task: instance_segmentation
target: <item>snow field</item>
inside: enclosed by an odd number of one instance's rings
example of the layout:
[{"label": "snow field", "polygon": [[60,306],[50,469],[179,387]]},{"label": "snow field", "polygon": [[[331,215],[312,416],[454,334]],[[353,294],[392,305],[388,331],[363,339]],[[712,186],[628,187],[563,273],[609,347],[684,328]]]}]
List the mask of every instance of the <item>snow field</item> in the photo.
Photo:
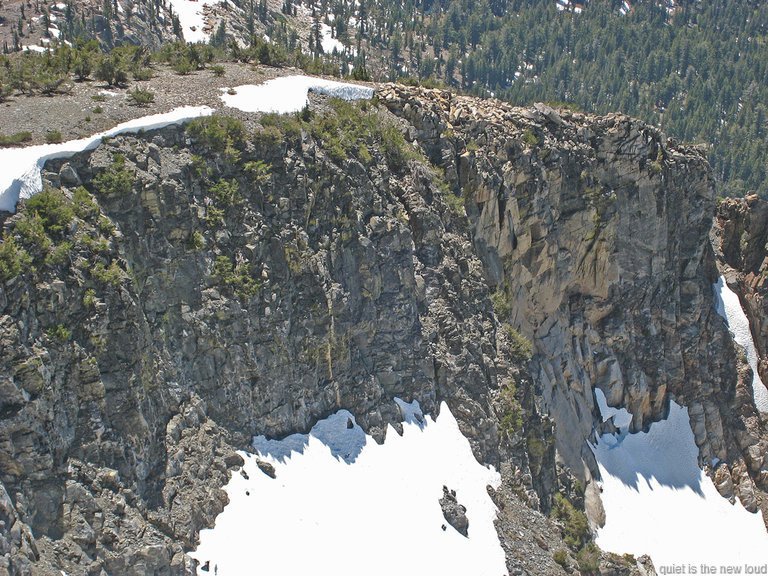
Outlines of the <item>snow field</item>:
[{"label": "snow field", "polygon": [[[738,501],[733,505],[719,494],[710,478],[698,466],[698,451],[689,422],[687,409],[671,401],[668,419],[650,425],[649,432],[607,434],[600,437],[596,446],[591,446],[601,473],[601,497],[605,511],[606,524],[597,532],[596,543],[604,550],[620,554],[649,555],[656,566],[706,563],[714,565],[742,565],[746,563],[768,563],[768,535],[760,514],[748,513]],[[605,398],[599,389],[595,389],[599,406],[605,406]]]},{"label": "snow field", "polygon": [[[245,475],[235,472],[226,488],[231,502],[217,519],[213,529],[200,531],[200,545],[191,555],[219,576],[320,574],[351,575],[434,574],[463,576],[467,574],[500,576],[506,573],[504,556],[493,523],[497,511],[487,492],[486,485],[499,486],[499,473],[478,463],[446,404],[442,404],[438,418],[422,417],[418,407],[398,400],[405,419],[402,437],[390,426],[382,446],[363,434],[349,413],[344,410],[317,424],[305,438],[290,437],[289,446],[299,446],[300,452],[282,449],[260,436],[253,440],[260,456],[243,452]],[[445,521],[439,503],[444,485],[456,492],[458,501],[468,509],[469,537],[462,536]],[[269,478],[256,464],[258,456],[274,466],[276,479]],[[344,458],[350,449],[361,449],[354,459]]]},{"label": "snow field", "polygon": [[346,83],[300,75],[275,78],[259,85],[245,85],[234,88],[235,94],[228,94],[226,89],[221,97],[225,105],[247,112],[263,112],[286,113],[298,112],[308,104],[308,91],[312,90],[319,93],[348,100],[367,99],[373,97],[373,88],[355,84]]},{"label": "snow field", "polygon": [[202,31],[205,25],[203,11],[203,6],[218,4],[220,0],[168,0],[173,9],[174,13],[178,15],[185,41],[189,43],[204,42],[208,41],[209,35]]}]

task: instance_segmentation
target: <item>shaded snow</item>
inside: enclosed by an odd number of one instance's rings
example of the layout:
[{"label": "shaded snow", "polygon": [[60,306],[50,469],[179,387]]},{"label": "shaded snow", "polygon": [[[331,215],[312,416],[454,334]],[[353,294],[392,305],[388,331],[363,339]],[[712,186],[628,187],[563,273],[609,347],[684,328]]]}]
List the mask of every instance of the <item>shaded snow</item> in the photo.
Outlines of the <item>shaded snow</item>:
[{"label": "shaded snow", "polygon": [[0,173],[0,210],[14,212],[19,198],[28,198],[42,190],[41,170],[46,161],[51,159],[68,157],[80,152],[96,148],[103,138],[125,133],[133,133],[143,130],[150,130],[184,122],[193,118],[209,115],[214,111],[206,106],[178,108],[166,113],[152,115],[127,121],[111,129],[89,137],[57,144],[38,145],[22,148],[0,148],[0,165],[3,169]]},{"label": "shaded snow", "polygon": [[715,309],[726,321],[729,329],[735,340],[745,351],[749,365],[753,373],[752,385],[754,402],[759,412],[768,412],[768,392],[758,373],[757,366],[757,355],[748,320],[744,312],[738,297],[727,285],[722,275],[713,286],[715,294]]},{"label": "shaded snow", "polygon": [[[416,423],[404,423],[402,437],[390,426],[381,446],[365,434],[360,453],[351,465],[335,456],[336,446],[359,438],[356,424],[351,430],[345,427],[352,416],[344,410],[317,425],[307,437],[301,451],[277,450],[274,443],[261,453],[267,439],[257,438],[254,442],[262,458],[274,465],[276,480],[259,470],[256,456],[243,452],[245,475],[235,472],[226,488],[230,503],[218,517],[214,528],[200,532],[200,546],[190,555],[202,562],[198,575],[238,576],[259,573],[274,576],[303,574],[366,575],[421,574],[500,576],[507,573],[503,553],[493,523],[497,511],[485,488],[501,483],[498,473],[479,464],[446,404],[442,404],[438,418],[425,417],[423,429]],[[466,538],[445,522],[439,502],[445,485],[456,491],[458,500],[466,507],[470,529]],[[410,415],[422,414],[416,403],[397,402]],[[329,433],[323,441],[315,436],[315,429]],[[208,561],[208,571],[201,570]]]},{"label": "shaded snow", "polygon": [[397,397],[393,398],[400,410],[403,422],[419,425],[421,427],[424,423],[424,416],[417,400],[413,400],[410,404]]},{"label": "shaded snow", "polygon": [[349,464],[355,461],[366,443],[366,435],[360,426],[356,424],[354,416],[346,410],[341,410],[335,414],[315,424],[308,434],[293,434],[281,440],[268,439],[263,435],[254,437],[252,445],[260,454],[282,462],[290,458],[293,453],[302,454],[309,444],[309,436],[315,438],[327,446],[333,456],[342,460]]},{"label": "shaded snow", "polygon": [[596,542],[602,549],[619,554],[649,555],[656,566],[687,563],[696,564],[734,565],[746,562],[768,563],[768,535],[760,514],[748,513],[739,502],[732,505],[718,493],[712,481],[698,466],[698,452],[686,409],[671,401],[668,419],[652,424],[647,433],[604,435],[599,438],[596,446],[591,446],[597,460],[601,476],[602,499],[606,521],[604,527],[598,530]]},{"label": "shaded snow", "polygon": [[288,113],[300,111],[308,104],[308,94],[309,90],[347,100],[368,99],[373,96],[373,88],[355,84],[345,83],[300,75],[276,78],[259,85],[245,85],[234,88],[235,94],[224,93],[221,98],[226,105],[247,112],[265,112]]},{"label": "shaded snow", "polygon": [[617,428],[627,428],[631,422],[633,416],[624,408],[619,409],[607,406],[606,397],[601,389],[595,388],[594,390],[598,406],[602,417],[602,421],[605,422],[612,418],[614,426]]}]

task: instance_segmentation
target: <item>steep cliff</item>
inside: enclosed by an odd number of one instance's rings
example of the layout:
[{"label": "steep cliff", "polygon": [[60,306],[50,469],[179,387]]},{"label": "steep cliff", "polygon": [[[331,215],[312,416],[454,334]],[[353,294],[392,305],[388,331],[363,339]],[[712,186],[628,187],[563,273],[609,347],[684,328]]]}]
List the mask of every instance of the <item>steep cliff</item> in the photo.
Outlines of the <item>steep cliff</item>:
[{"label": "steep cliff", "polygon": [[[193,547],[199,528],[211,525],[227,500],[221,488],[253,434],[276,436],[309,429],[317,420],[341,408],[352,410],[366,430],[381,439],[387,424],[400,421],[393,398],[418,399],[425,411],[435,412],[445,399],[480,459],[501,468],[512,486],[534,504],[551,493],[556,482],[550,423],[535,411],[528,376],[508,352],[507,333],[496,320],[480,260],[474,255],[465,221],[446,207],[436,174],[409,145],[383,110],[334,102],[302,120],[272,116],[204,119],[184,128],[112,139],[94,151],[47,164],[43,177],[49,187],[4,222],[2,308],[2,398],[0,452],[4,508],[2,546],[10,574],[25,574],[32,563],[41,574],[64,570],[129,574],[181,574],[193,569],[183,550]],[[531,477],[523,434],[542,443]],[[499,440],[499,420],[509,414],[519,416]],[[556,565],[548,553],[539,568]]]},{"label": "steep cliff", "polygon": [[[747,382],[737,378],[737,364],[732,341],[712,305],[716,263],[707,238],[714,212],[713,181],[703,153],[694,147],[681,147],[650,126],[620,115],[597,117],[538,104],[534,109],[520,109],[498,102],[485,102],[434,91],[414,92],[393,86],[382,91],[382,101],[411,125],[408,137],[419,142],[456,185],[454,193],[462,198],[472,227],[474,248],[485,265],[486,277],[510,322],[535,344],[531,368],[543,411],[553,417],[557,427],[556,440],[559,457],[582,479],[596,477],[593,457],[585,442],[599,424],[592,388],[602,389],[610,406],[626,407],[633,416],[632,429],[639,430],[664,417],[670,397],[688,408],[702,464],[708,467],[722,494],[739,497],[748,509],[766,508],[766,431],[757,416]],[[600,505],[588,495],[593,520],[600,522]]]},{"label": "steep cliff", "polygon": [[[716,253],[719,270],[732,290],[737,293],[748,320],[758,356],[758,372],[763,381],[768,377],[768,302],[765,283],[768,263],[767,235],[768,204],[753,195],[743,199],[724,199],[718,202],[715,219],[711,232],[711,241]],[[749,398],[742,398],[741,418],[743,425],[739,430],[740,440],[745,449],[742,468],[748,469],[755,479],[759,490],[758,498],[765,518],[768,496],[768,474],[766,470],[766,459],[768,455],[768,438],[766,434],[766,418],[751,409]],[[739,389],[743,396],[751,396],[751,369],[742,363],[739,372]]]},{"label": "steep cliff", "polygon": [[[628,407],[637,429],[663,417],[670,396],[688,407],[703,463],[722,460],[714,472],[723,492],[756,507],[766,472],[752,455],[763,428],[748,436],[737,431],[750,408],[736,380],[735,353],[725,327],[711,306],[715,264],[707,239],[713,205],[711,175],[698,150],[674,146],[653,129],[622,116],[596,117],[542,107],[522,109],[433,90],[382,85],[374,101],[351,104],[313,96],[311,107],[298,116],[236,114],[104,142],[96,150],[46,164],[43,176],[49,188],[6,217],[0,255],[0,483],[0,573],[36,573],[185,574],[195,570],[186,552],[227,503],[223,487],[255,433],[275,437],[309,429],[317,420],[345,407],[378,440],[400,417],[392,398],[417,399],[428,413],[446,401],[479,460],[502,470],[503,486],[494,496],[501,510],[497,525],[511,573],[562,574],[553,552],[566,547],[562,525],[546,517],[558,492],[580,506],[585,496],[569,469],[583,482],[597,472],[586,442],[598,424],[593,387],[604,389],[609,404]],[[622,559],[603,557],[603,568],[625,574],[640,570]],[[593,520],[600,522],[600,509],[593,488],[585,494]],[[570,552],[563,563],[577,565]]]}]

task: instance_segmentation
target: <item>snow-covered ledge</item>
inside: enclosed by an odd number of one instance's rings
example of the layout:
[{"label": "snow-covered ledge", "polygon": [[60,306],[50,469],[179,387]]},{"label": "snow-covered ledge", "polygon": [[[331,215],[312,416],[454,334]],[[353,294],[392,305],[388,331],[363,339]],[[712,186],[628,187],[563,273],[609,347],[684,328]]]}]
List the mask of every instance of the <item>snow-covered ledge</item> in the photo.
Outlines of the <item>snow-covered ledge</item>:
[{"label": "snow-covered ledge", "polygon": [[243,85],[227,90],[221,97],[225,105],[247,112],[282,113],[289,113],[301,111],[308,103],[308,94],[310,90],[326,95],[349,100],[371,99],[374,93],[373,88],[357,84],[347,83],[300,75],[295,75],[275,78],[259,85]]},{"label": "snow-covered ledge", "polygon": [[151,130],[182,123],[195,118],[212,114],[214,110],[206,106],[176,108],[169,112],[142,117],[122,123],[109,130],[84,138],[56,144],[39,145],[21,148],[0,148],[0,210],[15,212],[19,198],[28,198],[42,190],[41,170],[46,161],[52,159],[69,157],[77,153],[96,148],[103,139],[126,133],[136,133],[143,130]]}]

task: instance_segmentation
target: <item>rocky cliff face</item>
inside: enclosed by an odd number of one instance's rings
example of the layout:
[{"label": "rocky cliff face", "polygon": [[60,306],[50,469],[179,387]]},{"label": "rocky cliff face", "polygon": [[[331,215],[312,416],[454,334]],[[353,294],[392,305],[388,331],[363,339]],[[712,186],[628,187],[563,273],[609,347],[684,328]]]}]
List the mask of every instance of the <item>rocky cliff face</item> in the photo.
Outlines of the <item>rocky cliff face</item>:
[{"label": "rocky cliff face", "polygon": [[[393,398],[418,399],[425,411],[436,412],[441,401],[447,401],[480,460],[500,466],[516,491],[535,505],[556,483],[550,423],[534,409],[529,379],[507,352],[509,345],[493,311],[481,261],[474,255],[466,222],[446,206],[435,175],[388,122],[386,112],[346,106],[320,109],[315,120],[257,118],[203,120],[192,129],[172,128],[146,135],[117,137],[92,152],[48,164],[43,176],[50,188],[5,221],[3,284],[0,299],[3,373],[0,417],[0,479],[3,484],[0,547],[10,574],[42,573],[183,574],[193,569],[183,551],[194,546],[199,528],[210,526],[227,501],[221,488],[253,434],[280,436],[309,429],[315,421],[345,407],[367,431],[381,439],[387,423],[401,420]],[[527,407],[515,427],[515,442],[500,439],[499,418],[521,403]],[[522,433],[541,442],[532,478]],[[555,566],[550,553],[539,569]],[[348,131],[363,124],[371,129],[353,134]]]},{"label": "rocky cliff face", "polygon": [[[716,215],[711,233],[711,240],[717,256],[718,267],[731,289],[737,293],[748,319],[758,355],[758,372],[765,383],[768,373],[768,301],[765,280],[768,275],[768,258],[767,242],[768,204],[753,195],[743,199],[725,199],[717,203]],[[739,372],[739,391],[742,397],[740,414],[743,425],[739,428],[739,440],[744,449],[744,457],[740,464],[741,468],[749,471],[756,480],[757,498],[766,517],[767,486],[766,459],[768,455],[768,439],[766,435],[766,419],[751,408],[751,370],[742,363]]]},{"label": "rocky cliff face", "polygon": [[[504,485],[494,496],[501,509],[498,525],[511,573],[561,574],[552,552],[563,544],[560,527],[543,516],[557,491],[579,503],[582,494],[566,467],[583,480],[595,476],[593,459],[585,443],[597,422],[593,386],[603,388],[610,403],[631,410],[636,429],[662,417],[669,396],[688,406],[704,462],[718,456],[720,487],[748,501],[764,471],[745,455],[756,444],[732,431],[749,408],[739,390],[730,339],[711,306],[714,259],[707,242],[712,204],[711,180],[703,157],[695,150],[676,147],[648,127],[621,116],[599,118],[541,107],[530,111],[423,89],[383,86],[376,102],[354,105],[317,99],[301,118],[247,115],[199,121],[188,127],[112,139],[92,152],[48,163],[43,176],[50,189],[4,220],[0,296],[0,573],[185,574],[195,569],[185,553],[227,503],[223,487],[255,433],[276,437],[309,429],[315,421],[345,407],[375,438],[401,419],[392,398],[417,399],[427,413],[446,400],[479,459],[501,468]],[[533,342],[532,378],[526,367],[527,344],[521,333]],[[638,571],[615,559],[603,559],[618,572]]]},{"label": "rocky cliff face", "polygon": [[[664,417],[669,397],[688,408],[702,463],[708,467],[715,457],[722,462],[711,473],[725,497],[738,496],[750,511],[766,505],[760,491],[766,489],[765,429],[756,423],[747,383],[737,379],[737,365],[731,340],[712,306],[716,265],[708,240],[714,206],[712,177],[700,150],[678,146],[651,127],[618,114],[600,118],[566,110],[557,111],[543,105],[524,110],[496,102],[486,103],[433,90],[418,93],[392,86],[380,95],[387,106],[410,124],[409,137],[419,142],[456,184],[455,193],[462,197],[472,227],[473,241],[497,300],[505,303],[509,321],[534,343],[533,373],[543,410],[555,419],[558,454],[583,480],[595,476],[594,460],[585,442],[597,424],[593,387],[604,391],[609,405],[626,407],[633,416],[632,428],[637,431]],[[600,521],[600,506],[591,509],[593,520]]]}]

